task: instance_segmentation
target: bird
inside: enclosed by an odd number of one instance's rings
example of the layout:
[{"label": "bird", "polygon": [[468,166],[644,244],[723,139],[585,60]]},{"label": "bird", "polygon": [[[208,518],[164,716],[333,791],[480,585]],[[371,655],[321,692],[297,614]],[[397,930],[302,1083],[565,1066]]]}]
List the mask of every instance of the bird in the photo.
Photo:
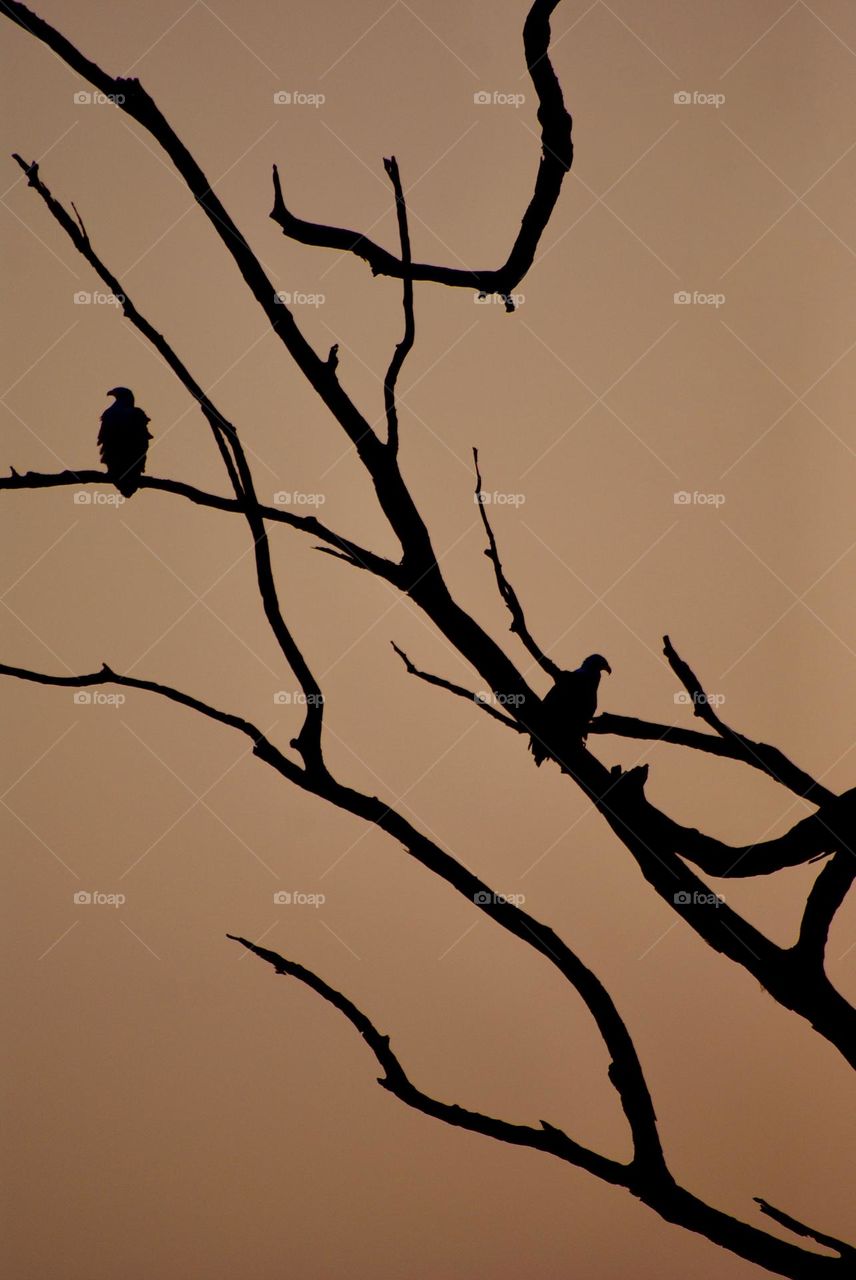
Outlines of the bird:
[{"label": "bird", "polygon": [[552,687],[543,699],[535,721],[535,731],[530,738],[529,748],[538,767],[551,754],[558,755],[569,747],[581,744],[586,738],[589,724],[597,709],[597,695],[601,672],[612,673],[610,665],[601,654],[592,654],[586,658],[576,670],[559,672]]},{"label": "bird", "polygon": [[148,442],[152,437],[147,428],[150,420],[144,411],[135,405],[133,392],[127,387],[115,387],[106,394],[115,398],[115,402],[103,412],[98,437],[100,456],[109,478],[124,498],[130,498],[136,491],[145,468]]}]

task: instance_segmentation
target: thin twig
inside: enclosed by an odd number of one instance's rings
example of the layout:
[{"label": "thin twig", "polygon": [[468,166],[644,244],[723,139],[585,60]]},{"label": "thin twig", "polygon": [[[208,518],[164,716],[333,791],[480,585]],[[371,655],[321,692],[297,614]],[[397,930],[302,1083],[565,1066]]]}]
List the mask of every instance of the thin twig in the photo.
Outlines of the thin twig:
[{"label": "thin twig", "polygon": [[402,660],[408,673],[434,686],[444,689],[476,706],[498,721],[519,733],[525,733],[528,731],[513,719],[499,711],[485,698],[481,697],[475,692],[442,678],[420,670],[412,662],[406,653],[393,642],[389,643]]},{"label": "thin twig", "polygon": [[754,741],[725,724],[714,709],[713,702],[688,664],[677,654],[668,636],[663,636],[664,652],[672,669],[685,688],[693,708],[693,714],[707,723],[726,740],[732,743],[743,759],[808,800],[819,805],[834,799],[836,795],[791,761],[777,748]]},{"label": "thin twig", "polygon": [[505,575],[499,554],[496,540],[487,514],[478,459],[478,448],[472,449],[476,479],[475,497],[489,544],[484,553],[492,562],[499,592],[512,618],[510,631],[518,636],[529,653],[541,667],[546,672],[555,680],[561,672],[561,668],[542,650],[533,637],[527,625],[523,609],[514,589]]}]

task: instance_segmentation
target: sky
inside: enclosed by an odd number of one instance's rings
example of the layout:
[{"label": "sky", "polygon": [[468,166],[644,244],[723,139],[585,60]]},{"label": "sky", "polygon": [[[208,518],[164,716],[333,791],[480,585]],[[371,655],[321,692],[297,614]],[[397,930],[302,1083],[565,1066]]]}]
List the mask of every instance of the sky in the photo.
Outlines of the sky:
[{"label": "sky", "polygon": [[[570,1166],[452,1129],[408,1109],[376,1085],[377,1063],[339,1013],[226,940],[239,933],[308,966],[366,1010],[427,1093],[522,1123],[546,1119],[612,1156],[628,1156],[628,1139],[594,1024],[556,973],[417,865],[388,837],[294,789],[249,754],[243,737],[141,691],[76,703],[72,691],[3,680],[0,834],[5,852],[6,1195],[14,1274],[22,1280],[273,1277],[468,1280],[471,1276],[747,1280],[762,1273]],[[540,643],[562,667],[605,653],[600,708],[686,727],[694,723],[661,650],[667,632],[735,729],[775,745],[837,792],[853,786],[856,301],[856,14],[844,0],[689,3],[564,0],[554,16],[554,63],[574,118],[575,162],[513,314],[466,291],[416,285],[416,344],[401,376],[401,463],[454,593],[544,693],[548,684],[508,631],[473,498],[472,447],[476,445],[502,557]],[[327,760],[342,781],[381,798],[562,936],[604,981],[629,1027],[650,1084],[670,1165],[692,1191],[757,1224],[756,1195],[833,1234],[854,1235],[852,1082],[838,1054],[729,960],[713,954],[645,883],[628,853],[555,766],[534,770],[524,742],[469,705],[409,677],[389,645],[395,640],[419,666],[477,689],[481,682],[409,602],[280,525],[270,537],[285,615],[324,686]],[[294,212],[398,244],[383,156],[399,159],[416,258],[484,268],[504,261],[532,187],[539,151],[536,105],[521,53],[524,5],[402,0],[323,4],[164,0],[127,8],[81,0],[41,0],[38,10],[110,74],[138,76],[199,162],[318,352],[339,343],[339,378],[372,423],[383,413],[382,377],[401,331],[401,288],[354,258],[291,243],[269,218],[274,162]],[[53,194],[77,207],[98,252],[243,436],[260,497],[312,514],[385,555],[396,547],[348,441],[287,357],[206,221],[152,139],[30,36],[5,24],[2,204],[7,291],[2,348],[2,471],[97,468],[96,434],[109,387],[129,385],[152,421],[148,471],[225,494],[229,486],[203,417],[73,249],[9,156],[36,159]],[[255,722],[286,752],[302,710],[259,605],[246,526],[235,517],[145,489],[125,503],[77,500],[71,487],[2,493],[1,661],[60,675],[111,668],[174,685]],[[679,821],[737,844],[782,833],[810,809],[756,770],[662,744],[596,737],[590,747],[606,765],[650,764],[649,796]],[[710,886],[780,944],[792,942],[817,865]],[[831,930],[828,973],[844,995],[856,996],[856,903],[849,901]]]}]

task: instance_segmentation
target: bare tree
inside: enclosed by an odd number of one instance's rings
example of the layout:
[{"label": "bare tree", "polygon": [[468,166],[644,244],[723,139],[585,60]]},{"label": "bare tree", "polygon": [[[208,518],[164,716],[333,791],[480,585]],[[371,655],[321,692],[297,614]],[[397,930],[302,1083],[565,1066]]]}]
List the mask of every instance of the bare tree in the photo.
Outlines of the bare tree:
[{"label": "bare tree", "polygon": [[[541,153],[533,191],[507,259],[499,268],[466,270],[412,260],[404,187],[395,158],[384,160],[397,212],[400,251],[392,254],[359,232],[303,220],[289,210],[275,169],[273,218],[291,240],[356,254],[378,272],[402,281],[403,332],[384,377],[384,432],[366,420],[340,381],[336,346],[323,356],[314,351],[196,161],[138,80],[113,77],[87,58],[71,41],[15,0],[0,0],[2,11],[146,129],[192,194],[281,343],[346,436],[374,485],[377,501],[401,549],[396,559],[384,557],[317,519],[260,504],[242,439],[158,328],[137,309],[125,286],[98,254],[81,217],[52,194],[35,163],[15,156],[31,188],[98,278],[120,300],[124,316],[165,361],[208,422],[233,493],[223,497],[168,478],[143,476],[141,484],[245,519],[252,543],[259,594],[271,631],[306,700],[302,728],[284,753],[243,716],[220,709],[174,687],[114,671],[108,666],[69,677],[0,664],[0,673],[25,681],[78,688],[108,684],[140,689],[180,704],[249,738],[254,755],[289,783],[385,831],[410,856],[551,965],[583,999],[610,1056],[609,1079],[624,1109],[633,1155],[626,1163],[592,1150],[544,1119],[533,1128],[438,1100],[417,1086],[367,1014],[306,967],[241,937],[235,940],[283,975],[298,979],[338,1010],[362,1036],[381,1069],[380,1084],[405,1104],[454,1126],[551,1155],[628,1191],[663,1217],[776,1274],[797,1278],[853,1275],[856,1250],[758,1198],[761,1212],[807,1244],[792,1242],[708,1204],[673,1177],[658,1131],[654,1103],[628,1027],[604,985],[562,937],[480,879],[398,811],[332,774],[324,754],[324,692],[281,606],[270,555],[270,535],[281,523],[310,536],[322,551],[387,582],[415,604],[492,691],[495,703],[480,702],[471,689],[420,669],[396,646],[408,673],[469,702],[514,733],[533,738],[588,799],[637,864],[647,883],[709,946],[752,974],[781,1006],[799,1015],[856,1067],[856,1012],[829,981],[824,964],[829,926],[853,882],[856,789],[836,796],[773,746],[753,741],[721,720],[694,672],[664,637],[664,654],[706,729],[685,729],[609,713],[595,717],[588,733],[664,742],[741,762],[767,775],[816,808],[783,836],[737,848],[675,820],[646,797],[647,767],[607,769],[584,744],[543,737],[541,702],[502,647],[451,593],[436,557],[430,533],[400,470],[396,385],[415,338],[414,283],[418,281],[499,294],[513,312],[513,290],[529,268],[572,162],[571,121],[549,56],[550,18],[559,0],[534,0],[522,30],[526,65],[538,99]],[[790,947],[777,945],[725,903],[713,912],[704,905],[713,897],[701,874],[737,877],[765,875],[824,857],[807,900],[797,938]],[[554,680],[562,673],[532,634],[519,596],[507,577],[486,508],[480,505],[488,555],[513,633],[542,670]],[[107,473],[91,470],[20,474],[13,470],[0,487],[9,490],[108,484]],[[483,496],[478,454],[474,454],[474,495]]]}]

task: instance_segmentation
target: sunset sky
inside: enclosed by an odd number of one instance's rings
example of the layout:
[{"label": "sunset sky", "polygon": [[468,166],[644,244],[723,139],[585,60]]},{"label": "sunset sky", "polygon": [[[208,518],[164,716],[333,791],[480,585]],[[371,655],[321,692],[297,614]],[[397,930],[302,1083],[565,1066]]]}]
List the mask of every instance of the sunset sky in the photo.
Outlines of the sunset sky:
[{"label": "sunset sky", "polygon": [[[338,1012],[225,939],[239,933],[306,965],[355,1001],[390,1040],[415,1083],[434,1096],[524,1124],[545,1119],[606,1154],[626,1159],[630,1141],[594,1022],[560,976],[373,828],[293,788],[250,754],[245,737],[146,693],[103,686],[98,698],[3,678],[0,834],[3,842],[8,1044],[4,1171],[15,1280],[283,1280],[515,1280],[749,1280],[767,1273],[656,1217],[630,1196],[556,1160],[441,1125],[378,1089],[376,1060]],[[564,668],[606,654],[600,708],[668,724],[697,725],[661,650],[667,632],[735,729],[778,747],[836,793],[856,785],[856,426],[856,11],[844,0],[689,1],[563,0],[554,15],[552,58],[574,120],[575,162],[513,314],[465,289],[415,285],[416,344],[400,378],[401,463],[454,593],[544,694],[549,683],[508,630],[473,496],[472,446],[478,454],[504,563],[540,644]],[[392,587],[318,552],[307,536],[277,524],[269,532],[283,612],[325,690],[325,755],[338,779],[385,802],[563,937],[609,988],[639,1050],[674,1175],[719,1208],[793,1240],[759,1215],[755,1195],[832,1234],[855,1236],[853,1077],[838,1053],[740,968],[714,952],[662,901],[580,791],[549,762],[536,771],[524,743],[469,704],[407,676],[390,640],[423,668],[477,690],[484,682]],[[383,415],[383,376],[402,328],[401,287],[353,257],[292,243],[269,218],[274,162],[294,213],[358,230],[397,252],[396,214],[382,157],[398,157],[416,259],[488,269],[504,261],[531,192],[539,156],[537,105],[521,49],[525,2],[162,0],[126,7],[89,0],[34,0],[34,8],[110,74],[138,76],[203,169],[318,353],[339,343],[339,378],[372,424]],[[0,146],[5,269],[0,472],[98,468],[97,434],[109,387],[129,385],[152,421],[148,471],[226,495],[230,487],[206,422],[179,383],[126,320],[10,158],[19,151],[67,208],[74,201],[96,250],[242,436],[262,501],[283,500],[386,556],[398,549],[352,447],[281,346],[204,216],[152,138],[31,36],[3,20],[5,105]],[[263,618],[244,521],[150,489],[119,505],[60,488],[1,492],[0,662],[60,675],[111,669],[175,686],[254,722],[286,753],[302,719],[297,686]],[[751,768],[664,744],[597,736],[588,745],[607,766],[649,763],[648,796],[678,821],[739,845],[785,832],[812,808]],[[708,879],[713,890],[781,945],[793,942],[817,863],[746,881]],[[827,971],[842,994],[856,998],[856,901],[851,893],[831,931]]]}]

